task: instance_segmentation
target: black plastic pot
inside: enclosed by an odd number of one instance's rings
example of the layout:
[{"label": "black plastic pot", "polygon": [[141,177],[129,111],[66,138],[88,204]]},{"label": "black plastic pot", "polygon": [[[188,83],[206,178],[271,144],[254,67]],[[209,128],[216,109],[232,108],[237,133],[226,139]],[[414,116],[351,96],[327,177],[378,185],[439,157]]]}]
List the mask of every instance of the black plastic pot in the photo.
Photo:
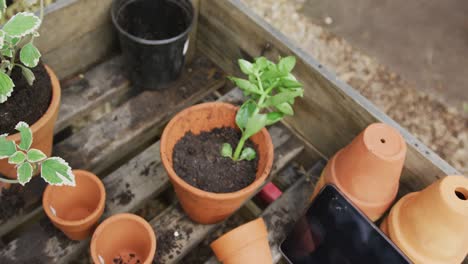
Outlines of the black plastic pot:
[{"label": "black plastic pot", "polygon": [[189,43],[188,37],[193,24],[194,14],[194,9],[190,0],[114,0],[111,12],[113,24],[117,28],[121,46],[130,80],[135,88],[146,90],[155,90],[162,89],[165,84],[177,79],[182,71],[185,61],[185,57]]}]

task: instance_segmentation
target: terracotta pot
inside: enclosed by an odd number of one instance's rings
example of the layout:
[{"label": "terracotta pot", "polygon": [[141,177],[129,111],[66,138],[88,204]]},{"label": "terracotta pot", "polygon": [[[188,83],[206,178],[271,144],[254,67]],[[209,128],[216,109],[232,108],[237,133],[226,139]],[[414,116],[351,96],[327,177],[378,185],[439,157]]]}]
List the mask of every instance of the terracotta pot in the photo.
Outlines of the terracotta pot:
[{"label": "terracotta pot", "polygon": [[72,240],[82,240],[88,238],[91,234],[96,224],[102,215],[104,210],[106,193],[104,186],[100,179],[95,175],[89,172],[81,170],[74,170],[76,185],[75,187],[67,186],[47,186],[43,196],[43,209],[54,225],[62,231]]},{"label": "terracotta pot", "polygon": [[262,186],[270,172],[274,156],[271,138],[268,132],[265,128],[250,138],[258,147],[258,170],[256,175],[256,179],[252,184],[241,190],[230,193],[213,193],[201,190],[188,184],[177,175],[173,168],[173,150],[176,143],[189,131],[195,134],[221,127],[237,127],[235,123],[235,116],[238,108],[230,104],[218,102],[211,102],[193,106],[182,111],[173,118],[166,127],[161,138],[161,159],[166,170],[173,185],[178,198],[184,210],[192,220],[204,224],[210,224],[222,221],[239,208],[245,200],[249,198],[254,192]]},{"label": "terracotta pot", "polygon": [[265,224],[262,218],[259,218],[255,220],[238,227],[220,237],[211,244],[211,247],[219,261],[225,264],[243,264],[248,263],[265,264],[269,264],[273,263],[272,257],[268,240],[268,232]]},{"label": "terracotta pot", "polygon": [[382,229],[399,248],[416,264],[432,264],[461,263],[468,254],[468,178],[461,176],[447,176],[419,192],[412,193],[408,194],[399,200],[391,210],[389,215],[382,224]]},{"label": "terracotta pot", "polygon": [[313,199],[325,184],[330,183],[334,184],[364,213],[373,221],[378,220],[390,206],[396,197],[398,190],[400,177],[404,163],[407,149],[405,141],[398,131],[390,126],[382,123],[375,123],[370,125],[363,131],[348,145],[336,153],[330,160],[324,170],[312,197]]},{"label": "terracotta pot", "polygon": [[126,263],[133,263],[148,264],[152,263],[156,250],[156,236],[151,226],[142,218],[136,215],[124,213],[115,215],[109,218],[99,225],[94,234],[90,245],[92,259],[95,264],[107,264],[114,263],[114,259],[121,259]]},{"label": "terracotta pot", "polygon": [[[52,97],[50,105],[45,114],[37,121],[31,125],[34,140],[33,141],[32,148],[38,149],[45,153],[48,157],[52,154],[52,149],[55,121],[56,123],[61,97],[61,90],[59,81],[53,70],[46,65],[44,65],[51,79],[52,91]],[[9,178],[14,179],[18,178],[17,177],[15,166],[8,163],[7,159],[0,160],[0,173]],[[20,142],[20,133],[8,135],[7,140],[14,140],[18,145]]]}]

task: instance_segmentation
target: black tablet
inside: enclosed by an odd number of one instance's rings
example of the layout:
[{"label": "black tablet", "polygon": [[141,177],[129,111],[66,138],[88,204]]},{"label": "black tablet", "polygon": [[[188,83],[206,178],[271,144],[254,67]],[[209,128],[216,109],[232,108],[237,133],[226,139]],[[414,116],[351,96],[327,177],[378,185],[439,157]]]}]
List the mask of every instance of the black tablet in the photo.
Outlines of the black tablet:
[{"label": "black tablet", "polygon": [[405,255],[361,212],[333,185],[326,185],[315,199],[303,217],[297,222],[292,231],[283,242],[280,247],[281,252],[290,263],[297,264],[356,264],[371,263],[376,264],[380,263],[403,264],[411,263]]}]

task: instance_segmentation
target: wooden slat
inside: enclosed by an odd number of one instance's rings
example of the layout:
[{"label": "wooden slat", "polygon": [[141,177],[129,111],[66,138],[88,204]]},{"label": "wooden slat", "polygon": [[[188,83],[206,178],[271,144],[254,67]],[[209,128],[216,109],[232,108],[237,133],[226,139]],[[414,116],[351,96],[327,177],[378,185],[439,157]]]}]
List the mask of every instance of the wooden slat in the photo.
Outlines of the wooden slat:
[{"label": "wooden slat", "polygon": [[[165,243],[172,245],[164,247],[165,251],[161,250],[157,251],[156,263],[177,263],[191,250],[196,246],[209,234],[213,232],[221,225],[221,223],[209,225],[200,225],[193,222],[188,218],[182,210],[179,205],[174,205],[171,209],[167,210],[161,215],[152,220],[151,224],[160,238],[164,238]],[[291,141],[275,150],[275,165],[268,180],[270,180],[303,150],[303,146],[297,141],[291,140]],[[178,236],[173,235],[177,231]],[[275,137],[272,141],[276,141]]]},{"label": "wooden slat", "polygon": [[[181,109],[200,100],[206,95],[224,85],[224,75],[206,58],[198,57],[182,76],[179,80],[170,85],[169,89],[162,92],[146,92],[128,101],[120,107],[92,124],[86,127],[54,147],[54,155],[58,155],[68,161],[73,168],[87,169],[99,174],[110,169],[114,165],[118,168],[118,162],[128,155],[150,143],[159,133],[170,117]],[[46,185],[40,177],[35,177],[21,192],[21,197],[25,202],[25,206],[14,216],[4,220],[0,224],[0,234],[4,235],[41,212],[39,208],[42,193]]]},{"label": "wooden slat", "polygon": [[213,0],[203,0],[200,12],[198,38],[198,47],[229,74],[241,74],[236,63],[237,59],[241,57],[248,58],[263,55],[275,59],[280,55],[294,55],[298,58],[297,65],[294,72],[300,81],[304,83],[305,91],[304,98],[297,100],[294,117],[287,119],[288,124],[303,138],[307,139],[319,152],[329,157],[352,140],[356,135],[370,123],[378,121],[387,123],[400,130],[408,145],[408,155],[405,165],[405,172],[402,178],[402,188],[405,192],[419,190],[430,184],[441,176],[449,174],[460,174],[456,170],[426,147],[418,140],[349,86],[338,80],[335,75],[327,71],[314,59],[309,55],[295,46],[289,39],[280,33],[246,7],[238,0],[217,1]]}]

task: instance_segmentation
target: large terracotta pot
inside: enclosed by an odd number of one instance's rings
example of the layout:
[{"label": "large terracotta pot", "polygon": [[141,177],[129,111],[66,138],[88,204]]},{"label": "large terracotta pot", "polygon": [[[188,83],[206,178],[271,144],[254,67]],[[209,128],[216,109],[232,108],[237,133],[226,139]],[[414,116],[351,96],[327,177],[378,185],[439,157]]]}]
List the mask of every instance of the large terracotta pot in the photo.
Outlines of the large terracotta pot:
[{"label": "large terracotta pot", "polygon": [[[50,105],[45,114],[37,121],[33,125],[30,124],[34,139],[31,147],[42,151],[48,156],[50,156],[52,152],[52,148],[55,122],[56,122],[61,98],[61,87],[56,75],[47,65],[44,65],[51,79],[52,93],[52,97]],[[8,163],[7,159],[0,160],[0,174],[12,179],[16,179],[17,177],[15,166]],[[7,136],[7,140],[12,140],[19,144],[20,142],[20,133]]]},{"label": "large terracotta pot", "polygon": [[398,131],[390,126],[382,123],[375,123],[370,125],[363,131],[348,145],[336,153],[330,160],[326,166],[318,182],[311,199],[313,199],[323,187],[327,183],[335,184],[355,205],[373,221],[378,220],[390,206],[396,197],[398,190],[400,177],[404,163],[407,149],[405,141]]},{"label": "large terracotta pot", "polygon": [[142,218],[136,215],[124,213],[115,215],[109,218],[99,225],[94,234],[90,246],[93,263],[98,264],[119,263],[118,260],[122,260],[122,263],[128,263],[151,264],[154,258],[156,250],[156,236],[150,224]]},{"label": "large terracotta pot", "polygon": [[422,191],[408,194],[399,200],[391,210],[390,213],[381,226],[382,229],[397,246],[416,264],[436,264],[461,263],[468,254],[468,178],[461,176],[448,176],[435,182]]},{"label": "large terracotta pot", "polygon": [[248,263],[265,264],[269,264],[273,263],[272,257],[268,240],[268,232],[265,224],[262,218],[259,218],[255,220],[238,227],[219,238],[211,244],[211,247],[219,261],[225,264],[243,264]]},{"label": "large terracotta pot", "polygon": [[44,211],[54,225],[65,233],[71,240],[82,240],[88,238],[91,234],[93,230],[104,211],[106,195],[104,186],[100,179],[95,175],[89,172],[81,170],[73,170],[75,176],[76,186],[58,186],[48,185],[44,193],[42,202]]},{"label": "large terracotta pot", "polygon": [[189,131],[195,134],[221,127],[237,127],[235,123],[235,116],[238,108],[230,104],[219,102],[211,102],[193,106],[182,111],[173,118],[166,127],[161,138],[161,159],[166,170],[180,202],[184,210],[192,220],[204,224],[210,224],[222,221],[230,215],[241,206],[243,202],[262,186],[270,172],[274,156],[271,138],[268,132],[265,128],[250,138],[258,147],[258,169],[255,181],[244,189],[230,193],[213,193],[201,190],[188,184],[176,174],[173,168],[173,149],[177,142]]}]

